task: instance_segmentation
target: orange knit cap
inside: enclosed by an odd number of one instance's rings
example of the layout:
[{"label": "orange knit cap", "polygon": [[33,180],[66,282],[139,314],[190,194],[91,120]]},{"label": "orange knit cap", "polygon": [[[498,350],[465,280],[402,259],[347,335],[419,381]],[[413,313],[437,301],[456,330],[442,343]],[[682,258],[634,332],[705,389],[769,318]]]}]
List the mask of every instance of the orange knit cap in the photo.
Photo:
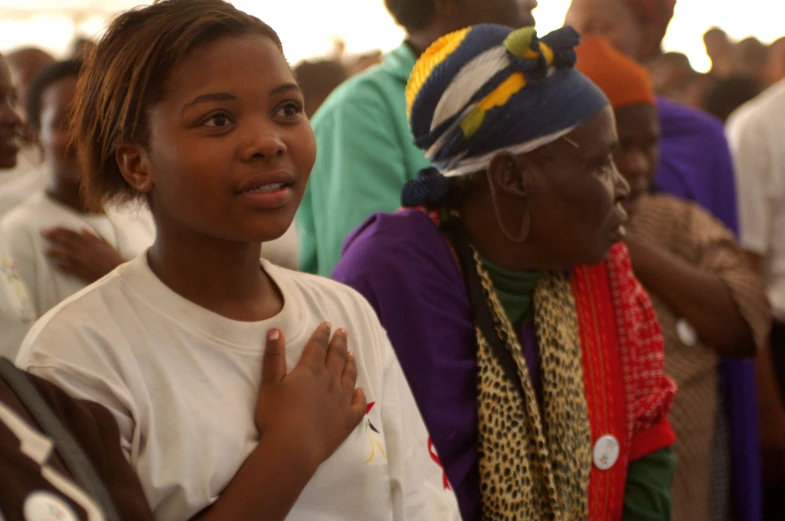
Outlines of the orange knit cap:
[{"label": "orange knit cap", "polygon": [[656,105],[656,98],[651,79],[647,70],[630,58],[618,51],[602,37],[590,34],[582,37],[581,43],[576,49],[578,58],[577,67],[605,93],[614,109],[635,105]]}]

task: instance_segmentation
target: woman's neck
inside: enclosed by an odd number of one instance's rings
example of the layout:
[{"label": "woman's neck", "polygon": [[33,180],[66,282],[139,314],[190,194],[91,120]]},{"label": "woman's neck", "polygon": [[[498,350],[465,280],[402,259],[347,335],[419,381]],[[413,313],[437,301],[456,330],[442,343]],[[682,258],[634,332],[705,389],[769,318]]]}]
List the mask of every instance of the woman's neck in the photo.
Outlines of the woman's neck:
[{"label": "woman's neck", "polygon": [[80,213],[90,213],[83,200],[80,194],[80,187],[78,183],[63,180],[59,176],[54,175],[47,187],[46,192],[48,196],[66,206]]},{"label": "woman's neck", "polygon": [[188,230],[171,231],[157,223],[157,238],[148,253],[148,260],[151,270],[168,287],[186,299],[227,318],[240,321],[261,321],[277,315],[283,307],[283,298],[273,282],[260,266],[261,244],[222,240]]},{"label": "woman's neck", "polygon": [[483,258],[503,269],[520,272],[529,271],[549,271],[556,270],[564,268],[549,265],[548,258],[536,245],[529,243],[522,244],[511,241],[500,228],[495,213],[480,205],[467,204],[461,209],[460,219],[466,229],[473,246]]}]

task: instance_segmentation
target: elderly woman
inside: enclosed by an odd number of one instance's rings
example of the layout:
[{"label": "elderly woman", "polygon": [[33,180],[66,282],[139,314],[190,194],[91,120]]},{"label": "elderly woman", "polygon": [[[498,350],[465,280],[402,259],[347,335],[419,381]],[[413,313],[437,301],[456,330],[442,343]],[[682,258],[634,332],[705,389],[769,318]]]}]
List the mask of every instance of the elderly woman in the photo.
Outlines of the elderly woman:
[{"label": "elderly woman", "polygon": [[361,292],[374,306],[390,336],[432,436],[432,456],[445,469],[444,486],[456,489],[464,520],[665,520],[670,518],[670,490],[675,464],[671,447],[675,437],[666,417],[676,388],[663,372],[663,341],[649,299],[633,275],[624,244],[626,213],[622,205],[630,188],[614,167],[612,155],[618,143],[608,98],[574,66],[577,34],[567,27],[538,40],[532,27],[516,31],[500,26],[475,26],[441,38],[418,60],[407,89],[407,104],[416,144],[425,150],[434,167],[404,189],[404,211],[374,215],[350,236],[334,276]]},{"label": "elderly woman", "polygon": [[615,111],[620,144],[615,153],[615,163],[631,186],[631,194],[626,204],[630,217],[626,242],[630,251],[634,271],[651,295],[665,339],[667,373],[675,379],[680,389],[669,415],[678,439],[674,447],[679,463],[673,487],[673,521],[708,521],[712,519],[726,519],[727,515],[713,516],[711,512],[727,511],[730,502],[729,487],[711,487],[713,470],[715,483],[731,483],[726,469],[712,469],[712,452],[719,391],[717,377],[721,356],[740,358],[753,356],[757,348],[764,346],[770,329],[770,314],[762,282],[747,264],[744,254],[728,229],[706,211],[696,205],[665,194],[649,194],[658,161],[659,126],[654,91],[647,71],[597,36],[585,36],[578,50],[578,67],[606,93]]}]

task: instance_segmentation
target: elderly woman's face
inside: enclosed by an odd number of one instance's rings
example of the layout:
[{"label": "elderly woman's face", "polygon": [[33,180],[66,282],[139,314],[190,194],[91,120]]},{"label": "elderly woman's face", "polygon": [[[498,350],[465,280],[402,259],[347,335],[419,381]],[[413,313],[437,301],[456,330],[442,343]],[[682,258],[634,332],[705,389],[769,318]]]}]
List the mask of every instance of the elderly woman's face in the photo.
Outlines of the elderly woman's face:
[{"label": "elderly woman's face", "polygon": [[541,160],[536,184],[530,198],[531,226],[527,244],[535,245],[551,268],[567,269],[580,264],[593,265],[603,261],[612,245],[624,238],[624,224],[628,215],[621,204],[629,194],[630,187],[616,169],[613,158],[618,142],[612,109],[607,107],[567,136],[552,145],[547,157]]}]

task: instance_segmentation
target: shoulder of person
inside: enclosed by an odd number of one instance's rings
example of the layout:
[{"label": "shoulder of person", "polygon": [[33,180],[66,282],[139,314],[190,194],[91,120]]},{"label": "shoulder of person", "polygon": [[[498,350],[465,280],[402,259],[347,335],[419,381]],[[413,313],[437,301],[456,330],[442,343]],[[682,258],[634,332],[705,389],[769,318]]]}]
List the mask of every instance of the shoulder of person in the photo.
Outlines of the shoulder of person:
[{"label": "shoulder of person", "polygon": [[299,292],[309,299],[318,301],[337,310],[341,309],[358,311],[375,315],[370,305],[362,295],[352,288],[340,282],[321,276],[292,270],[276,265],[269,261],[263,260],[264,269],[272,275],[273,279],[279,282],[285,279],[286,283],[297,288]]},{"label": "shoulder of person", "polygon": [[404,209],[393,213],[375,213],[368,218],[346,238],[343,248],[343,254],[339,264],[350,264],[353,272],[358,269],[382,272],[391,270],[395,271],[403,266],[397,261],[402,257],[415,258],[421,255],[428,255],[442,243],[445,249],[449,249],[447,242],[443,237],[438,227],[427,214],[416,210]]},{"label": "shoulder of person", "polygon": [[377,119],[379,111],[392,111],[396,108],[391,102],[392,88],[397,95],[403,96],[401,89],[393,83],[392,76],[380,67],[374,67],[369,70],[352,77],[334,90],[313,117],[312,124],[316,133],[322,125],[344,115],[354,115],[371,119]]},{"label": "shoulder of person", "polygon": [[710,214],[695,202],[683,199],[665,193],[649,194],[641,199],[638,213],[641,218],[645,216],[654,220],[661,226],[668,227],[683,224],[691,219],[696,213],[710,215]]},{"label": "shoulder of person", "polygon": [[661,118],[664,126],[676,129],[676,134],[701,134],[712,138],[718,141],[725,142],[724,128],[720,120],[709,114],[695,108],[671,100],[661,99],[657,102]]},{"label": "shoulder of person", "polygon": [[771,87],[756,98],[747,102],[733,112],[726,123],[726,128],[730,136],[749,130],[761,133],[769,131],[777,132],[776,139],[780,138],[780,134],[785,127],[784,119],[785,115],[785,81]]},{"label": "shoulder of person", "polygon": [[32,195],[6,214],[0,222],[0,227],[5,232],[14,233],[24,233],[38,237],[42,229],[50,227],[82,227],[84,223],[77,213],[68,209],[62,205],[54,202],[41,191]]},{"label": "shoulder of person", "polygon": [[[109,410],[97,403],[74,398],[54,384],[27,372],[28,378],[55,415],[83,450],[106,487],[113,502],[120,513],[122,519],[152,520],[152,515],[136,473],[125,458],[121,449],[119,431],[114,418]],[[0,401],[21,419],[37,432],[38,428],[35,421],[21,401],[8,385],[0,380]],[[70,478],[70,473],[55,454],[49,457],[49,465]]]},{"label": "shoulder of person", "polygon": [[125,292],[121,285],[120,274],[124,266],[66,299],[49,311],[37,321],[25,338],[16,358],[17,365],[24,368],[36,365],[50,354],[63,355],[69,353],[77,358],[90,357],[95,355],[85,351],[86,346],[102,341],[102,335],[95,335],[95,331],[106,331],[108,324],[117,323],[118,317],[114,316],[107,304],[107,297],[115,298]]},{"label": "shoulder of person", "polygon": [[4,215],[0,221],[0,228],[5,232],[11,233],[31,228],[39,224],[42,220],[42,214],[48,213],[46,201],[42,194],[36,193],[26,199],[14,208]]}]

